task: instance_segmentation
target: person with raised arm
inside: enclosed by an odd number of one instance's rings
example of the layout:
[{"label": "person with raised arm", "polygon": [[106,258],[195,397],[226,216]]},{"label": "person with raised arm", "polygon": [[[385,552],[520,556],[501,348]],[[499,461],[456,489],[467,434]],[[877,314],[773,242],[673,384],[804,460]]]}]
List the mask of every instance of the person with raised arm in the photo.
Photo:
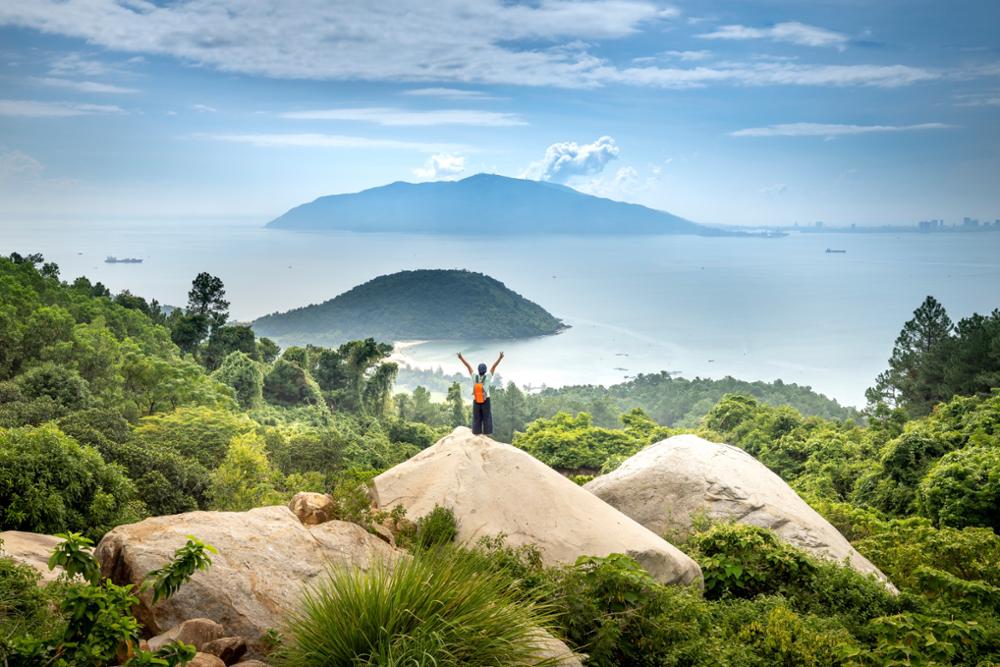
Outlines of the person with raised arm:
[{"label": "person with raised arm", "polygon": [[475,373],[470,363],[464,357],[460,351],[457,356],[465,366],[472,379],[473,387],[473,409],[472,432],[476,435],[484,434],[491,435],[493,431],[493,423],[490,402],[490,389],[493,382],[496,369],[504,357],[505,353],[501,352],[492,367],[488,369],[485,363],[479,363]]}]

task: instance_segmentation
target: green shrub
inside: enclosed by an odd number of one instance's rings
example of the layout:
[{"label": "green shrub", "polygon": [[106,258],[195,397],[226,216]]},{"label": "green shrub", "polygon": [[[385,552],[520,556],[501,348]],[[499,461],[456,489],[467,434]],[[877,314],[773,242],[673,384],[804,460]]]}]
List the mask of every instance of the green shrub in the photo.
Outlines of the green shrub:
[{"label": "green shrub", "polygon": [[364,665],[395,666],[424,665],[442,667],[501,665],[510,666],[546,664],[538,661],[537,630],[551,621],[548,609],[518,597],[499,575],[482,571],[474,561],[456,555],[451,549],[418,552],[411,558],[400,559],[394,566],[383,565],[366,572],[353,568],[331,569],[327,577],[305,593],[299,608],[288,617],[285,642],[272,659],[276,665],[291,667],[331,667]]},{"label": "green shrub", "polygon": [[938,525],[959,528],[970,526],[984,526],[1000,532],[1000,447],[994,446],[967,447],[947,454],[934,465],[920,483],[918,493],[918,504],[922,513]]},{"label": "green shrub", "polygon": [[698,562],[703,572],[706,598],[713,599],[730,597],[745,598],[782,593],[802,586],[815,574],[816,566],[805,554],[782,542],[770,531],[751,525],[722,523],[714,525],[705,532],[692,535],[685,547]]},{"label": "green shrub", "polygon": [[137,444],[147,447],[154,446],[163,451],[173,451],[210,469],[219,465],[225,457],[229,443],[236,435],[255,430],[256,424],[245,415],[204,407],[185,407],[166,413],[143,418],[134,432]]},{"label": "green shrub", "polygon": [[418,547],[426,549],[449,544],[456,538],[458,530],[457,521],[453,511],[449,508],[436,505],[431,512],[419,518],[416,523],[416,529],[415,542]]},{"label": "green shrub", "polygon": [[46,533],[75,530],[98,538],[113,526],[139,520],[143,507],[137,502],[135,487],[118,466],[106,464],[97,451],[90,447],[82,446],[51,424],[40,427],[25,427],[6,430],[0,429],[0,528]]},{"label": "green shrub", "polygon": [[255,433],[244,433],[233,438],[229,445],[225,458],[216,470],[212,472],[209,493],[212,509],[227,511],[243,511],[267,505],[282,504],[285,500],[285,495],[280,489],[282,480],[280,474],[271,464],[266,454],[264,439]]},{"label": "green shrub", "polygon": [[260,404],[263,400],[263,388],[264,374],[260,364],[243,352],[235,351],[226,356],[217,370],[212,373],[212,377],[233,389],[237,401],[243,409],[250,409]]}]

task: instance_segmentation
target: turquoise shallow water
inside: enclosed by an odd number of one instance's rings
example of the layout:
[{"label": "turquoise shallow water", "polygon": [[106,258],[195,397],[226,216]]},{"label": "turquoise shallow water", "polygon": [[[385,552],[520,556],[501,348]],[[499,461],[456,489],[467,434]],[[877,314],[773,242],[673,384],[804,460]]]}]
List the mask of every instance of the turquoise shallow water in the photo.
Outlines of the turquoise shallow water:
[{"label": "turquoise shallow water", "polygon": [[[862,404],[864,389],[884,366],[899,328],[928,293],[942,301],[954,319],[1000,307],[1000,233],[959,234],[793,235],[780,239],[701,238],[684,236],[603,238],[568,237],[484,239],[339,233],[311,234],[271,230],[247,223],[0,223],[0,252],[41,252],[61,266],[64,279],[80,275],[169,304],[183,304],[193,276],[206,270],[224,279],[234,318],[248,320],[269,312],[322,301],[379,274],[414,268],[465,268],[488,273],[565,320],[573,328],[557,336],[514,342],[445,342],[408,347],[403,355],[417,365],[459,370],[453,354],[460,348],[476,358],[493,357],[501,346],[507,354],[502,375],[521,384],[612,383],[642,371],[673,370],[687,376],[781,379],[808,385],[847,404]],[[106,255],[143,257],[142,265],[104,264]],[[847,254],[825,254],[826,247],[844,248]]]}]

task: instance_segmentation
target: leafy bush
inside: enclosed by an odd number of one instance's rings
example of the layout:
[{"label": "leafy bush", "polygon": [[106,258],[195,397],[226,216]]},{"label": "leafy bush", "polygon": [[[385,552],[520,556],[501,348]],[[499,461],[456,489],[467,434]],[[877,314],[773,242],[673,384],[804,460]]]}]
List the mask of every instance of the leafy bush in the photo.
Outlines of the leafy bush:
[{"label": "leafy bush", "polygon": [[418,547],[427,549],[449,544],[456,538],[458,531],[457,521],[453,511],[449,508],[436,505],[431,512],[419,518],[416,523],[416,529],[415,542]]},{"label": "leafy bush", "polygon": [[243,352],[235,351],[226,356],[217,370],[212,374],[213,378],[232,388],[239,404],[244,409],[250,409],[260,404],[263,399],[263,383],[264,375],[260,365]]},{"label": "leafy bush", "polygon": [[134,433],[138,444],[147,447],[155,447],[163,451],[173,451],[210,469],[219,465],[225,457],[229,443],[236,435],[254,430],[257,425],[246,416],[226,411],[202,407],[188,407],[175,410],[171,412],[143,418]]},{"label": "leafy bush", "polygon": [[540,665],[537,630],[551,622],[551,611],[510,591],[503,576],[482,571],[474,561],[460,557],[447,549],[416,553],[413,557],[398,560],[393,566],[383,565],[366,572],[353,568],[331,569],[327,577],[305,593],[299,608],[288,617],[285,643],[278,651],[274,663],[288,667],[375,665],[390,667],[408,665],[467,666],[484,665]]},{"label": "leafy bush", "polygon": [[560,413],[549,419],[540,419],[531,423],[523,433],[515,433],[512,443],[551,467],[563,470],[575,470],[580,469],[599,470],[608,458],[615,455],[631,456],[649,442],[627,431],[595,427],[589,413],[580,413],[574,417],[565,413]]},{"label": "leafy bush", "polygon": [[215,510],[232,511],[245,511],[256,507],[283,503],[286,499],[284,494],[279,489],[282,481],[280,473],[272,466],[267,456],[263,439],[255,433],[247,433],[235,436],[229,445],[225,458],[219,466],[211,475],[211,485],[209,491],[211,505]]},{"label": "leafy bush", "polygon": [[706,598],[713,599],[729,597],[752,598],[758,595],[771,595],[801,587],[815,574],[816,566],[805,554],[782,542],[771,532],[755,526],[721,523],[713,526],[706,531],[692,536],[686,546],[691,556],[699,562],[704,577]]},{"label": "leafy bush", "polygon": [[[93,543],[78,533],[60,534],[64,541],[57,546],[49,560],[49,568],[62,567],[69,578],[80,577],[84,583],[69,585],[59,600],[59,611],[65,622],[52,634],[41,634],[36,627],[34,636],[22,636],[10,642],[4,664],[14,667],[49,665],[56,667],[74,667],[78,665],[93,667],[122,664],[129,666],[154,665],[169,667],[185,664],[195,656],[195,648],[176,641],[154,653],[138,648],[141,626],[130,611],[139,601],[132,586],[119,586],[101,577],[99,565],[89,550]],[[151,572],[141,588],[152,587],[154,600],[166,599],[178,590],[195,571],[205,569],[212,563],[205,551],[215,552],[213,548],[190,536],[186,544],[175,552],[174,559],[162,568]]]},{"label": "leafy bush", "polygon": [[993,446],[969,447],[947,454],[934,465],[920,483],[918,493],[920,511],[938,525],[959,528],[967,526],[984,526],[1000,532],[1000,448]]},{"label": "leafy bush", "polygon": [[138,520],[142,512],[142,505],[137,501],[135,487],[118,466],[107,464],[93,448],[80,445],[53,425],[39,427],[25,427],[6,430],[0,429],[0,528],[47,533],[76,530],[98,538],[113,526]]}]

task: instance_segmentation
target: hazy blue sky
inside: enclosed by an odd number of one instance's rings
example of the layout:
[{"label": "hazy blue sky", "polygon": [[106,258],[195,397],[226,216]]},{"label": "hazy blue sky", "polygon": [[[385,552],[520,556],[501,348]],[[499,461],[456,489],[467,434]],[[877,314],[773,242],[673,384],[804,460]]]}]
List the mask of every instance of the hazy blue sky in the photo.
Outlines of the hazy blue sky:
[{"label": "hazy blue sky", "polygon": [[911,223],[921,218],[1000,217],[1000,1],[867,0],[650,2],[644,0],[364,2],[296,1],[0,0],[0,218],[17,219],[252,217],[264,221],[318,195],[353,191],[397,180],[454,178],[482,171],[562,182],[588,192],[659,207],[701,222],[745,224],[826,221],[833,223]]}]

